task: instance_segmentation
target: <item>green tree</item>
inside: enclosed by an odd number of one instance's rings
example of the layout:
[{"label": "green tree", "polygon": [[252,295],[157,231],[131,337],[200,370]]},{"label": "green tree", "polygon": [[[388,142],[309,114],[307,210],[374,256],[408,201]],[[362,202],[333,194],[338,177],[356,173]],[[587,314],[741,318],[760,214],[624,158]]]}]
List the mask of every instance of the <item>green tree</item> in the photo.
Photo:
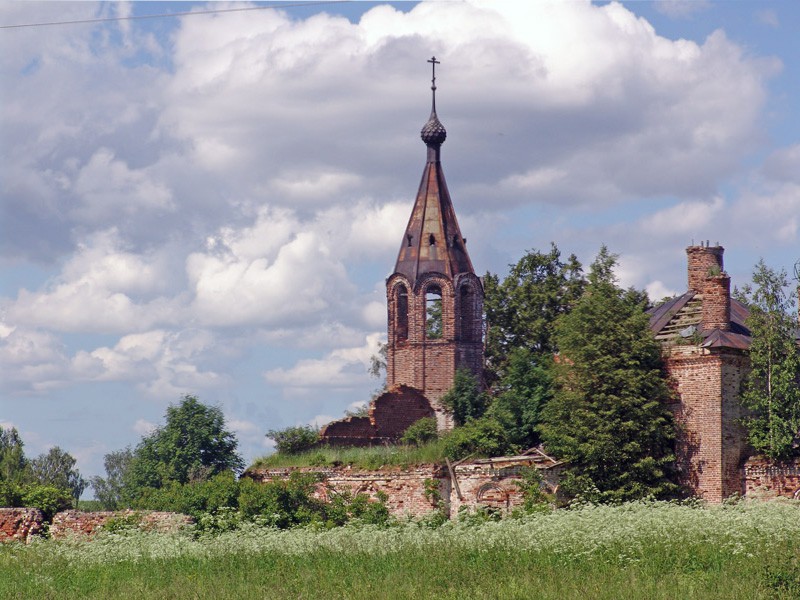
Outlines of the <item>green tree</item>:
[{"label": "green tree", "polygon": [[9,484],[19,484],[23,482],[26,476],[27,465],[27,461],[24,454],[24,444],[16,428],[12,428],[6,429],[0,426],[0,480]]},{"label": "green tree", "polygon": [[77,505],[81,495],[88,485],[87,481],[82,477],[79,470],[75,468],[77,462],[74,457],[57,446],[53,446],[49,451],[38,456],[30,462],[30,476],[33,481],[43,486],[51,486],[69,492]]},{"label": "green tree", "polygon": [[97,476],[91,478],[91,485],[94,490],[95,496],[106,510],[114,510],[131,505],[126,493],[126,487],[130,464],[133,458],[133,450],[128,447],[123,450],[112,452],[104,456],[104,466],[106,474],[105,478]]},{"label": "green tree", "polygon": [[568,312],[580,298],[585,285],[581,264],[574,255],[562,260],[560,251],[555,244],[551,244],[550,252],[544,253],[534,250],[529,251],[514,265],[510,265],[509,275],[501,282],[497,275],[487,273],[484,279],[485,297],[484,305],[488,327],[486,343],[487,381],[492,384],[502,377],[512,349],[526,349],[533,360],[541,356],[552,356],[557,350],[554,338],[554,327],[558,317]]},{"label": "green tree", "polygon": [[591,267],[586,289],[573,310],[560,317],[556,325],[555,338],[560,352],[554,372],[556,386],[553,397],[543,409],[540,433],[549,452],[569,462],[563,488],[569,493],[582,493],[600,501],[622,501],[650,496],[665,497],[677,492],[677,487],[671,480],[674,457],[674,424],[665,404],[672,395],[663,377],[660,347],[650,332],[643,293],[617,287],[613,271],[617,258],[603,247]]},{"label": "green tree", "polygon": [[740,298],[748,305],[750,313],[746,323],[752,334],[750,350],[751,371],[745,381],[741,398],[744,406],[753,412],[742,420],[748,432],[748,438],[755,450],[773,459],[786,459],[796,453],[794,446],[800,429],[800,352],[797,345],[797,324],[795,320],[794,299],[784,291],[788,285],[786,271],[776,271],[768,267],[762,259],[756,266],[753,275],[754,287],[748,285],[743,288]]},{"label": "green tree", "polygon": [[553,360],[551,356],[534,356],[534,352],[529,348],[522,347],[510,350],[503,376],[495,387],[495,395],[486,414],[498,421],[502,426],[510,443],[522,450],[539,444],[538,426],[542,409],[551,396],[552,382],[551,368]]},{"label": "green tree", "polygon": [[456,425],[464,425],[467,421],[481,417],[486,410],[488,403],[488,398],[482,390],[474,374],[467,369],[460,368],[455,372],[453,385],[441,399],[441,404],[452,413]]},{"label": "green tree", "polygon": [[129,469],[128,484],[138,491],[144,488],[159,488],[170,482],[184,483],[205,480],[225,471],[240,472],[245,465],[237,450],[238,443],[235,434],[225,429],[225,420],[220,408],[204,405],[195,396],[187,395],[178,404],[169,406],[166,412],[166,424],[142,439],[136,448]]}]

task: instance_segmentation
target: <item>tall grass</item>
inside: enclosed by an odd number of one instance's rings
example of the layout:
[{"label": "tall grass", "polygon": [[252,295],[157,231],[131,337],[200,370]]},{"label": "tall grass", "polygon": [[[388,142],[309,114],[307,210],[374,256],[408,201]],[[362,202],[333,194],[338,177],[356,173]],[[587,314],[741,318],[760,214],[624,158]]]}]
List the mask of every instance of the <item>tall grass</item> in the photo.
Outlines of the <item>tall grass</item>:
[{"label": "tall grass", "polygon": [[348,447],[346,448],[322,447],[296,454],[285,454],[277,453],[256,459],[249,469],[296,467],[321,467],[343,465],[370,470],[378,469],[382,467],[396,467],[407,468],[425,464],[443,463],[445,459],[444,440],[438,440],[419,447],[402,445],[382,446],[359,448]]},{"label": "tall grass", "polygon": [[641,503],[562,510],[497,522],[451,521],[435,529],[413,521],[383,528],[359,525],[327,530],[301,529],[282,531],[250,527],[212,537],[194,537],[190,532],[172,535],[135,532],[102,535],[94,540],[43,541],[29,545],[10,544],[0,548],[0,598],[388,598],[598,598],[753,599],[800,598],[800,503],[776,502],[702,508],[663,503]]}]

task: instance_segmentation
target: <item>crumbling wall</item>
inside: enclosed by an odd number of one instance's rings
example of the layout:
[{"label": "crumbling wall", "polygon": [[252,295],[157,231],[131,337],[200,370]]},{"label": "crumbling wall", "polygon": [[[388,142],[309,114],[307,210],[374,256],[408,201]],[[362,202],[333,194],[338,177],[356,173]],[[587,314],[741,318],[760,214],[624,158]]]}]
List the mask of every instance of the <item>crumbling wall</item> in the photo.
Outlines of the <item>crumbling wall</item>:
[{"label": "crumbling wall", "polygon": [[780,463],[771,461],[762,457],[752,457],[744,464],[744,486],[747,497],[758,499],[769,499],[779,497],[800,498],[800,466],[796,460]]},{"label": "crumbling wall", "polygon": [[31,537],[43,533],[44,529],[44,515],[39,509],[33,508],[0,508],[0,542],[13,541],[29,542]]},{"label": "crumbling wall", "polygon": [[[391,514],[398,517],[421,517],[440,508],[449,516],[454,517],[463,506],[471,510],[479,508],[489,508],[509,511],[524,504],[524,496],[518,484],[522,479],[521,472],[525,465],[483,464],[459,465],[453,468],[455,479],[450,476],[450,471],[445,465],[427,465],[404,469],[390,468],[369,471],[342,467],[328,469],[318,468],[292,468],[248,471],[247,476],[257,481],[265,482],[277,478],[287,477],[294,471],[321,474],[324,478],[315,491],[315,497],[326,500],[346,490],[354,494],[363,493],[376,500],[381,492],[387,495],[386,504]],[[560,468],[540,470],[543,480],[543,491],[557,493]]]},{"label": "crumbling wall", "polygon": [[405,385],[395,385],[372,401],[369,407],[369,417],[350,417],[332,422],[323,427],[320,433],[321,440],[328,445],[337,446],[365,446],[396,442],[410,425],[422,418],[434,416],[434,411],[427,399],[419,390]]},{"label": "crumbling wall", "polygon": [[70,510],[56,513],[50,527],[50,533],[53,538],[60,538],[69,535],[92,535],[99,531],[110,519],[123,519],[128,518],[142,529],[147,531],[168,532],[173,532],[192,523],[193,519],[186,515],[176,513],[152,511],[135,511],[131,510],[86,512],[75,510]]}]

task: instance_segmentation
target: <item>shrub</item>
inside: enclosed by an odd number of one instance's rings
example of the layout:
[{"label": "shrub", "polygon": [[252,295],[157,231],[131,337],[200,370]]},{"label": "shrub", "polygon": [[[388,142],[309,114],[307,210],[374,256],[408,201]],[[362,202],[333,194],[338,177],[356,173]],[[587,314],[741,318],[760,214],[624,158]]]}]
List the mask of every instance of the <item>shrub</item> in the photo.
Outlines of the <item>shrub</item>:
[{"label": "shrub", "polygon": [[406,444],[418,447],[438,439],[438,435],[436,419],[432,417],[427,417],[418,420],[408,427],[402,436],[401,441]]},{"label": "shrub", "polygon": [[502,425],[492,418],[485,417],[480,419],[471,421],[464,426],[453,429],[444,439],[445,447],[445,455],[452,460],[459,460],[470,455],[493,456],[500,456],[512,449]]},{"label": "shrub", "polygon": [[31,484],[22,487],[21,502],[22,506],[37,508],[42,511],[46,521],[50,521],[55,513],[72,508],[73,499],[69,491],[50,486]]},{"label": "shrub", "polygon": [[266,433],[266,437],[275,441],[277,452],[284,454],[296,454],[310,449],[317,445],[319,441],[319,432],[310,426],[295,426],[279,430],[270,430]]}]

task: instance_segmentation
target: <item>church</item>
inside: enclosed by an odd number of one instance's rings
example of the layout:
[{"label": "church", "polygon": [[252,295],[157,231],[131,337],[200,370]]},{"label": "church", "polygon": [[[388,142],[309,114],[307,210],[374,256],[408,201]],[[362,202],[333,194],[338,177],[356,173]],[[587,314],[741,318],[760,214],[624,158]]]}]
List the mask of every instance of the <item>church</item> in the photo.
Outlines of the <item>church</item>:
[{"label": "church", "polygon": [[[388,319],[387,362],[387,389],[370,403],[367,416],[350,417],[329,423],[320,432],[323,444],[361,446],[396,442],[409,425],[424,417],[435,417],[439,431],[453,428],[452,417],[441,404],[441,399],[452,386],[457,369],[468,369],[481,381],[484,361],[483,338],[483,285],[475,274],[447,187],[441,161],[441,148],[448,135],[436,112],[436,58],[432,58],[432,111],[420,134],[426,148],[426,160],[414,204],[400,244],[393,273],[386,280]],[[676,393],[671,409],[678,427],[676,452],[679,480],[690,493],[711,502],[720,502],[731,495],[776,496],[800,495],[800,469],[796,464],[776,465],[752,458],[740,420],[743,414],[738,395],[749,368],[748,350],[752,340],[746,324],[748,308],[731,297],[730,277],[724,272],[724,247],[701,243],[687,247],[688,291],[650,311],[650,329],[662,345],[666,375]]]}]

